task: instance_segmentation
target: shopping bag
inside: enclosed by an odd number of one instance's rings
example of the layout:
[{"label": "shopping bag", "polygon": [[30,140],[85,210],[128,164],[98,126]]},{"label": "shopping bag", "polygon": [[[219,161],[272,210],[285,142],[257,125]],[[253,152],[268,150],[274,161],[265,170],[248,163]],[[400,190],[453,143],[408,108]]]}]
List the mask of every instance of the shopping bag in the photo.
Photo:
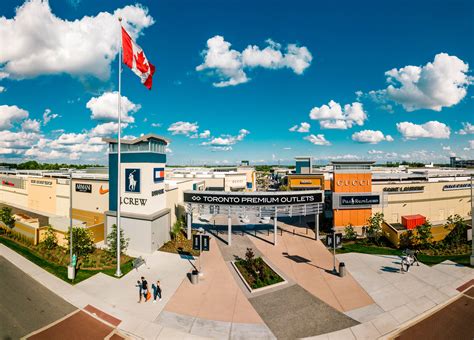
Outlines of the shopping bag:
[{"label": "shopping bag", "polygon": [[150,291],[148,291],[146,297],[146,301],[147,301],[151,298],[151,294]]}]

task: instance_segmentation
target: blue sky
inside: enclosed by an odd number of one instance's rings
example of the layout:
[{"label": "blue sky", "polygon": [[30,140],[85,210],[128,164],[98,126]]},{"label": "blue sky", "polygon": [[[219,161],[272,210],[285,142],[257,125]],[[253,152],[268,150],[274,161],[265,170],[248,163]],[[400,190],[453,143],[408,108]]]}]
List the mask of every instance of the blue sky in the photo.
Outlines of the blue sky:
[{"label": "blue sky", "polygon": [[123,130],[124,135],[136,137],[151,132],[171,139],[169,164],[227,164],[245,159],[255,163],[293,164],[293,156],[310,155],[323,164],[331,159],[361,159],[447,162],[449,155],[474,158],[474,117],[472,79],[474,24],[474,3],[470,1],[349,1],[327,2],[301,1],[143,1],[139,3],[124,1],[53,0],[3,1],[0,5],[0,126],[0,156],[4,162],[34,159],[46,162],[106,162],[106,152],[99,139],[114,133],[113,119],[116,115],[112,93],[117,90],[117,29],[113,15],[118,10],[126,21],[126,27],[156,67],[152,90],[148,91],[126,66],[122,74],[122,95],[128,98],[127,126]]}]

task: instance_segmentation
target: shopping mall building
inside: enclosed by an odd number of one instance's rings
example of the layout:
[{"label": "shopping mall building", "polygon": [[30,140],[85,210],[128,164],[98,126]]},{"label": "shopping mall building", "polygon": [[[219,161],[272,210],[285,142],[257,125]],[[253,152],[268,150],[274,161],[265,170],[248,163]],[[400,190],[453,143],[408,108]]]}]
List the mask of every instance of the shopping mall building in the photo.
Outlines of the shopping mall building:
[{"label": "shopping mall building", "polygon": [[[350,224],[359,227],[366,225],[368,217],[377,212],[382,212],[388,223],[402,223],[404,216],[421,215],[433,223],[444,223],[449,216],[457,214],[469,220],[471,209],[471,190],[470,177],[474,171],[467,169],[411,168],[390,168],[374,166],[373,162],[334,162],[323,168],[314,168],[310,157],[297,157],[295,170],[278,169],[280,174],[286,172],[288,188],[293,195],[302,190],[323,190],[324,219],[337,228],[342,228]],[[130,239],[129,249],[148,253],[157,249],[169,239],[169,232],[176,219],[186,215],[184,197],[184,192],[195,190],[218,192],[224,191],[228,195],[245,193],[250,194],[255,190],[255,170],[247,165],[227,168],[167,168],[165,148],[168,142],[165,138],[151,134],[132,140],[122,141],[121,165],[121,203],[122,227],[126,237]],[[117,140],[106,139],[109,145],[109,167],[74,171],[28,171],[0,169],[0,206],[10,206],[16,215],[16,230],[30,237],[36,242],[40,241],[47,225],[52,225],[62,239],[69,226],[70,207],[72,206],[73,223],[90,229],[96,242],[102,242],[116,220],[117,196]]]}]

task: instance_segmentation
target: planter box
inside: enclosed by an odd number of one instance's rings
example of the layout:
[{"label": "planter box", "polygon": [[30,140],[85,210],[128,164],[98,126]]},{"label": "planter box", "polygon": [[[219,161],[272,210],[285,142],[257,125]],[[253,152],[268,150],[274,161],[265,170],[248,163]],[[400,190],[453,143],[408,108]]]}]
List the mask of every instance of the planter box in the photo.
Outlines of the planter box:
[{"label": "planter box", "polygon": [[250,293],[257,293],[272,288],[282,285],[287,284],[287,282],[283,276],[276,270],[265,261],[262,259],[267,266],[275,272],[278,276],[282,278],[282,281],[277,283],[272,284],[259,288],[253,289],[246,280],[235,263],[235,261],[231,261],[231,264],[236,271],[238,275]]}]

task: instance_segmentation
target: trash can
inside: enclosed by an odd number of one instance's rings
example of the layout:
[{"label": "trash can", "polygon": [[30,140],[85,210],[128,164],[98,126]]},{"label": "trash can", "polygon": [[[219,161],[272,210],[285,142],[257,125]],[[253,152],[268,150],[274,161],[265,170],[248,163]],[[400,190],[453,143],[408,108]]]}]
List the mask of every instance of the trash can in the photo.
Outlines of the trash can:
[{"label": "trash can", "polygon": [[198,284],[199,280],[199,272],[197,270],[193,270],[191,274],[191,283],[194,284]]},{"label": "trash can", "polygon": [[339,275],[340,277],[344,277],[346,275],[346,271],[345,264],[344,262],[340,262],[339,265]]}]

